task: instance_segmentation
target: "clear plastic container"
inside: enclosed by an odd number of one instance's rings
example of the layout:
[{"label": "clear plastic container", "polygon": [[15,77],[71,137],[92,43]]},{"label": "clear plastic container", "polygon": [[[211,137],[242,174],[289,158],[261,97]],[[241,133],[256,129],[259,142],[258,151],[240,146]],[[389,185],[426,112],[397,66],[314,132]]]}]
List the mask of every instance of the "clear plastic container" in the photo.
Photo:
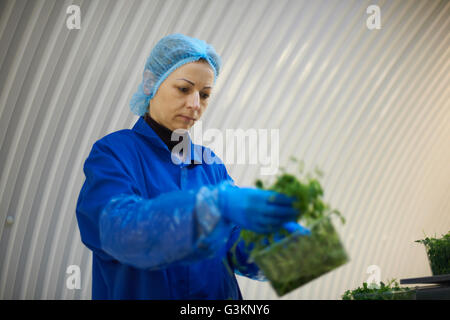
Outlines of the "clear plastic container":
[{"label": "clear plastic container", "polygon": [[422,243],[425,247],[428,259],[429,264],[433,275],[435,276],[437,275],[450,274],[450,230],[447,234],[442,236],[442,238],[426,238],[422,240],[417,240],[414,242]]},{"label": "clear plastic container", "polygon": [[252,257],[267,278],[278,295],[281,296],[321,276],[326,273],[335,269],[349,261],[348,256],[330,219],[328,217],[316,223],[314,227],[310,227],[311,235],[306,236],[295,233],[276,243],[260,251],[253,254]]},{"label": "clear plastic container", "polygon": [[390,291],[371,293],[365,293],[355,294],[352,296],[352,300],[416,300],[416,290],[414,289],[401,289],[403,290],[394,291]]},{"label": "clear plastic container", "polygon": [[438,247],[438,245],[432,245],[426,246],[426,250],[430,267],[433,275],[450,274],[450,241],[447,241],[448,245],[445,244],[443,240]]}]

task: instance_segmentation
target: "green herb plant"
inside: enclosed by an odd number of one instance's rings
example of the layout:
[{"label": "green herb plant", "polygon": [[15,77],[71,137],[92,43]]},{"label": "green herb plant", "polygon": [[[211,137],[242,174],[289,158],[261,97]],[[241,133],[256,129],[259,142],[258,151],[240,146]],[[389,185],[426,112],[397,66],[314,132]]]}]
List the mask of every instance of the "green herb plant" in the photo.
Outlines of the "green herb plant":
[{"label": "green herb plant", "polygon": [[425,238],[421,240],[416,240],[415,242],[421,243],[425,246],[428,258],[433,275],[450,274],[450,231],[444,235],[443,234],[441,238],[437,238],[436,235],[433,237],[427,237],[425,234]]},{"label": "green herb plant", "polygon": [[392,279],[386,284],[380,281],[380,286],[371,286],[364,282],[362,287],[359,287],[353,290],[347,290],[342,296],[342,300],[406,300],[415,299],[415,289],[407,287],[400,287],[396,279]]},{"label": "green herb plant", "polygon": [[[274,241],[274,234],[259,234],[249,230],[241,230],[240,237],[245,243],[250,252],[250,259],[256,262],[278,294],[282,295],[330,271],[348,261],[348,257],[332,224],[330,219],[332,215],[338,216],[344,225],[345,219],[338,210],[331,209],[329,204],[325,203],[323,199],[324,191],[318,179],[324,174],[316,167],[314,174],[304,174],[304,162],[292,157],[290,161],[294,161],[298,166],[300,175],[289,174],[283,169],[272,185],[268,186],[259,179],[255,182],[256,187],[281,193],[296,199],[292,206],[298,210],[297,222],[310,229],[312,235],[304,236],[293,236],[283,229],[276,231],[286,237],[278,243]],[[236,248],[236,242],[232,250]]]},{"label": "green herb plant", "polygon": [[[300,175],[299,178],[292,174],[287,173],[284,168],[280,169],[282,173],[276,180],[274,184],[270,186],[266,186],[262,180],[258,179],[255,183],[256,187],[262,189],[275,191],[297,199],[292,206],[298,210],[297,221],[309,228],[317,228],[317,231],[321,231],[319,223],[320,222],[334,214],[338,216],[344,225],[345,219],[338,210],[331,210],[329,205],[323,201],[324,192],[319,180],[323,176],[323,172],[319,169],[315,167],[314,174],[309,174],[304,175],[304,162],[299,160],[292,156],[290,160],[297,163]],[[241,236],[248,246],[251,243],[255,245],[253,251],[259,251],[268,245],[264,243],[264,239],[268,239],[269,245],[273,243],[275,233],[262,235],[248,230],[241,230]],[[286,230],[282,229],[277,231],[284,236],[289,235]]]}]

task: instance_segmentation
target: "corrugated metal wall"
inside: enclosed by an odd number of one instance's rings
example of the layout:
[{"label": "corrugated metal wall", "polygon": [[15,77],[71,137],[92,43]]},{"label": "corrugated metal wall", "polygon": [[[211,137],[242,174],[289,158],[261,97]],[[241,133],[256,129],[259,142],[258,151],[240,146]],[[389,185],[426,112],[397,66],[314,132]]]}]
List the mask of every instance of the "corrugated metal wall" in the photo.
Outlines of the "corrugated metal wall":
[{"label": "corrugated metal wall", "polygon": [[[43,1],[1,0],[0,5],[0,259],[0,299],[90,299],[91,253],[81,243],[75,215],[76,200],[84,179],[82,165],[94,141],[112,131],[131,127],[138,118],[129,111],[128,102],[140,81],[145,60],[156,41],[166,34],[178,32],[203,39],[212,44],[223,59],[224,67],[203,120],[203,128],[257,128],[280,129],[280,165],[285,166],[290,155],[305,160],[308,169],[318,165],[324,172],[325,199],[347,216],[347,224],[339,229],[351,258],[350,263],[283,297],[287,299],[339,299],[344,290],[356,287],[368,278],[367,266],[379,265],[382,279],[430,275],[424,249],[412,241],[426,234],[439,234],[450,230],[450,140],[449,69],[450,2],[445,0],[345,1],[338,0],[316,1],[285,0],[187,1]],[[269,299],[277,297],[268,284],[239,278],[245,299]],[[230,173],[239,185],[250,185],[259,174],[258,165],[228,165]],[[81,8],[81,29],[66,28],[67,7],[73,3]],[[365,11],[373,3],[381,8],[381,29],[369,30],[366,24],[369,14]],[[68,265],[79,265],[81,272],[81,289],[67,289]]]}]

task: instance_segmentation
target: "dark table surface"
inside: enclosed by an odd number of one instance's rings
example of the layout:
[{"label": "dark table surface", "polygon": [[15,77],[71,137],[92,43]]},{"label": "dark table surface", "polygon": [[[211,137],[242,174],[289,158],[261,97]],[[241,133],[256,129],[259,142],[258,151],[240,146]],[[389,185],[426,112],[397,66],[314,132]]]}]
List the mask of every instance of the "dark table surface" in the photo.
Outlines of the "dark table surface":
[{"label": "dark table surface", "polygon": [[440,275],[423,277],[415,278],[401,279],[399,284],[433,284],[435,285],[421,286],[416,286],[416,300],[450,300],[450,274],[446,274],[444,275]]},{"label": "dark table surface", "polygon": [[431,276],[415,278],[402,279],[400,280],[400,284],[440,284],[446,285],[444,284],[450,285],[450,274],[446,274],[442,275]]}]

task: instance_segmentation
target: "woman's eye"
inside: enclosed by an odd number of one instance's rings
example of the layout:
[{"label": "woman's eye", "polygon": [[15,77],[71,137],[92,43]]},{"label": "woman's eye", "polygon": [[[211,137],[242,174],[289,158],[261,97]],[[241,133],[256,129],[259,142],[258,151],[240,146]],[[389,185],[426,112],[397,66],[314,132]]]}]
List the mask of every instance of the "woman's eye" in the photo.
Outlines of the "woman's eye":
[{"label": "woman's eye", "polygon": [[[189,91],[189,88],[184,87],[180,87],[178,88],[181,92],[186,93],[190,92]],[[204,99],[208,99],[210,95],[206,93],[202,93],[201,95],[200,93],[201,98]]]}]

